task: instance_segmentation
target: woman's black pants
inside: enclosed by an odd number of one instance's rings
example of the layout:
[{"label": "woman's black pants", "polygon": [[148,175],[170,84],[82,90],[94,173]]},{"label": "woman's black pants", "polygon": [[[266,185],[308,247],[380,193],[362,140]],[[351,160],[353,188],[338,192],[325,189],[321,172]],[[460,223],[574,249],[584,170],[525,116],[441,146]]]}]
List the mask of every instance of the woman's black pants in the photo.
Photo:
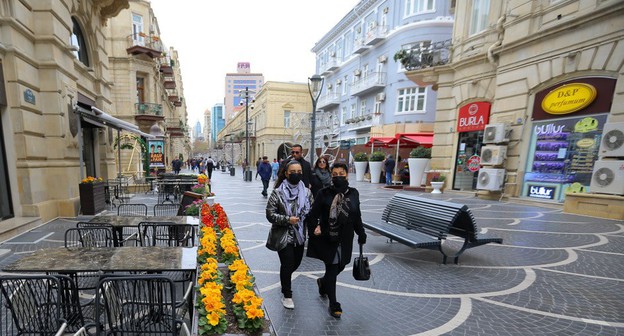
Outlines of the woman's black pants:
[{"label": "woman's black pants", "polygon": [[325,263],[325,267],[326,271],[321,281],[322,288],[327,295],[331,305],[337,303],[336,294],[336,288],[337,276],[344,270],[345,266],[338,264],[329,264]]},{"label": "woman's black pants", "polygon": [[292,298],[292,294],[291,279],[292,273],[297,270],[302,261],[304,250],[304,246],[300,245],[296,246],[292,244],[288,244],[287,246],[278,252],[279,257],[280,261],[280,278],[283,296],[287,298]]}]

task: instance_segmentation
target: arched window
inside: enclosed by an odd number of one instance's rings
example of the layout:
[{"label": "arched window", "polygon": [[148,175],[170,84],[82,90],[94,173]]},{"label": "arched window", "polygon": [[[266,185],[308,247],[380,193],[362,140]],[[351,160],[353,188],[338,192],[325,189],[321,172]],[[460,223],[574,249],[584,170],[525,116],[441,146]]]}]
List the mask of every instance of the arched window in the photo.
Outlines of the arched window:
[{"label": "arched window", "polygon": [[70,44],[78,49],[73,51],[74,54],[78,59],[83,64],[88,67],[90,66],[88,54],[88,49],[85,40],[84,35],[80,26],[76,19],[72,17],[72,22],[73,26]]}]

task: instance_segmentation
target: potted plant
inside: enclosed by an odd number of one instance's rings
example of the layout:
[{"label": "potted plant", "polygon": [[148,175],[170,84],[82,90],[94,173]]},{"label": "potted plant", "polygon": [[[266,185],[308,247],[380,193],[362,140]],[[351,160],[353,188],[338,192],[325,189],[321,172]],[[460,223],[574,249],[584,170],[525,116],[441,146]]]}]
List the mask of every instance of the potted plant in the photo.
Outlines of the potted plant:
[{"label": "potted plant", "polygon": [[441,190],[444,184],[445,179],[445,175],[437,175],[439,176],[434,176],[431,181],[431,185],[433,189],[431,193],[434,194],[441,194],[442,192]]},{"label": "potted plant", "polygon": [[368,155],[364,152],[359,152],[361,153],[357,153],[354,157],[356,174],[356,181],[363,181],[364,179],[364,174],[365,174],[368,163]]},{"label": "potted plant", "polygon": [[431,155],[431,149],[423,146],[418,146],[411,151],[409,156],[408,161],[410,172],[410,187],[421,187],[423,174],[427,169],[430,163]]},{"label": "potted plant", "polygon": [[371,183],[380,183],[381,170],[382,168],[383,162],[382,162],[385,158],[385,153],[381,151],[376,151],[371,154],[369,160],[371,179]]},{"label": "potted plant", "polygon": [[104,210],[106,206],[105,185],[102,178],[88,176],[79,183],[79,189],[81,213],[84,215],[95,215]]}]

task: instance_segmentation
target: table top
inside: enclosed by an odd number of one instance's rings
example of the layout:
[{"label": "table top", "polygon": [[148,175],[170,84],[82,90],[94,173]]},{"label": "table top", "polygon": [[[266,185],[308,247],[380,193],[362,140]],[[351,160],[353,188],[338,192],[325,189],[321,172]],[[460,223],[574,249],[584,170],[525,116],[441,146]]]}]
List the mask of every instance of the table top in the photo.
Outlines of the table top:
[{"label": "table top", "polygon": [[69,273],[91,271],[104,271],[108,272],[119,271],[194,271],[197,267],[197,247],[126,247],[104,248],[73,248],[57,247],[37,250],[33,253],[22,258],[4,268],[4,272],[64,272]]},{"label": "table top", "polygon": [[193,216],[96,216],[89,221],[92,223],[106,223],[110,224],[114,227],[138,227],[140,222],[172,222],[176,224],[186,224],[199,225],[200,222],[199,217]]}]

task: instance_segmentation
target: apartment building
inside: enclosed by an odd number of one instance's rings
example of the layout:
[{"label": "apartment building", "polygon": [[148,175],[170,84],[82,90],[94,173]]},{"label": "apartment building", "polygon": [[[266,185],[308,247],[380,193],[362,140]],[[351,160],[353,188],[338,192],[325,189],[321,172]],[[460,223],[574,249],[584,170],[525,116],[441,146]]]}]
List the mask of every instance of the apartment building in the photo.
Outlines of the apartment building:
[{"label": "apartment building", "polygon": [[235,73],[227,73],[225,77],[225,83],[224,88],[225,96],[224,100],[225,110],[225,117],[226,123],[233,118],[236,111],[243,101],[239,92],[247,89],[256,92],[261,88],[264,82],[264,76],[260,73],[255,73],[251,72],[251,64],[248,62],[237,62],[237,69]]},{"label": "apartment building", "polygon": [[566,211],[624,219],[624,155],[622,131],[624,127],[623,62],[624,54],[624,2],[615,0],[593,1],[564,0],[502,1],[479,0],[475,1],[458,1],[453,9],[456,19],[453,33],[451,62],[446,65],[423,66],[416,64],[406,74],[411,81],[438,87],[436,119],[432,166],[447,171],[450,177],[447,181],[452,189],[474,191],[484,198],[514,197],[543,202],[563,203]]},{"label": "apartment building", "polygon": [[[393,138],[400,134],[428,134],[429,144],[431,139],[436,110],[437,87],[426,84],[417,84],[407,79],[406,70],[401,62],[395,60],[395,54],[412,48],[429,49],[434,45],[447,46],[450,42],[454,22],[451,11],[451,1],[364,0],[358,3],[347,15],[316,43],[312,51],[317,55],[316,72],[324,78],[324,86],[318,102],[317,130],[315,144],[322,144],[321,153],[335,155],[340,144],[362,148],[372,137],[384,139]],[[440,49],[435,62],[442,64],[448,60],[449,49]]]}]

